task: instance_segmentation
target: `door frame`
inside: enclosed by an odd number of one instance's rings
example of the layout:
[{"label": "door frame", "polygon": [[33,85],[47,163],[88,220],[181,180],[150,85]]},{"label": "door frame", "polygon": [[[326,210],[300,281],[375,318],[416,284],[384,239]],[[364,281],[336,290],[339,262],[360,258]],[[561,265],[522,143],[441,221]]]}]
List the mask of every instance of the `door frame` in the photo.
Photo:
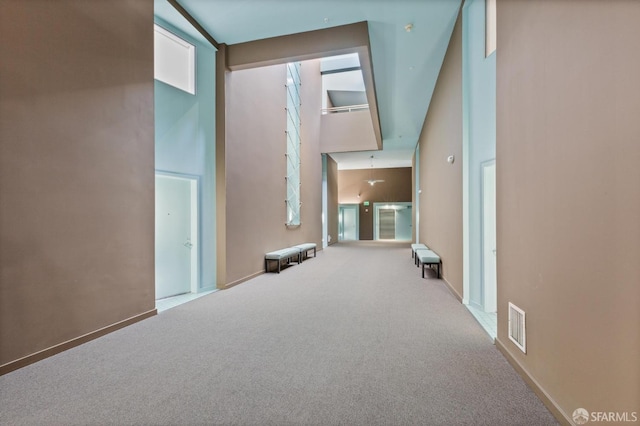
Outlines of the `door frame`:
[{"label": "door frame", "polygon": [[[338,204],[338,241],[358,241],[360,238],[359,232],[360,220],[359,218],[360,210],[359,204],[348,203],[344,204]],[[341,232],[340,231],[342,228],[342,234],[344,238],[343,219],[341,213],[345,207],[354,209],[356,213],[356,227],[355,231],[356,236],[355,240],[348,240],[340,239]]]},{"label": "door frame", "polygon": [[[191,272],[190,289],[191,293],[198,293],[200,288],[201,274],[201,258],[202,254],[201,245],[201,189],[201,177],[197,175],[187,174],[155,169],[155,176],[160,176],[189,181],[191,190],[190,196],[191,204],[191,221],[190,240],[195,249],[195,253],[192,252],[191,259]],[[155,187],[155,178],[154,179],[154,189]]]},{"label": "door frame", "polygon": [[[413,202],[375,202],[373,204],[374,214],[374,218],[373,229],[374,233],[373,240],[380,240],[379,235],[379,210],[381,209],[390,208],[396,210],[396,216],[398,210],[393,207],[406,207],[413,208]],[[399,240],[396,238],[390,241],[406,241],[404,240]],[[390,240],[383,240],[388,241]]]}]

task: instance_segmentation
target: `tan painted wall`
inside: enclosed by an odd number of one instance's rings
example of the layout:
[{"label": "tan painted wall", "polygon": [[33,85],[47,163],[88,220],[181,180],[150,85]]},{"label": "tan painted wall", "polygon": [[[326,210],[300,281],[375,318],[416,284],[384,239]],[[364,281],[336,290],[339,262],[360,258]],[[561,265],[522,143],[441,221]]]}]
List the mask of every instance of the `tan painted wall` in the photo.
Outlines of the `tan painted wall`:
[{"label": "tan painted wall", "polygon": [[320,138],[321,152],[325,153],[376,150],[378,149],[369,110],[361,110],[357,111],[325,114],[321,116]]},{"label": "tan painted wall", "polygon": [[330,245],[338,242],[338,196],[339,192],[338,187],[338,167],[336,161],[329,156],[327,156],[327,209],[328,219],[327,217],[328,235],[332,237],[328,244]]},{"label": "tan painted wall", "polygon": [[[442,276],[457,293],[462,296],[463,283],[462,274],[463,265],[462,230],[462,42],[461,16],[459,16],[439,75],[426,119],[419,139],[420,149],[419,167],[420,171],[420,214],[419,240],[435,251],[442,258]],[[456,160],[452,165],[446,161],[449,155],[454,155]]]},{"label": "tan painted wall", "polygon": [[[554,2],[502,1],[498,3],[497,102],[498,340],[569,418],[578,406],[591,411],[640,411],[640,281],[637,268],[640,257],[640,94],[640,57],[637,44],[640,39],[640,2],[622,1]],[[510,300],[526,311],[527,329],[527,355],[521,353],[507,338],[507,304]]]},{"label": "tan painted wall", "polygon": [[153,106],[153,2],[140,0],[101,2],[2,1],[0,8],[0,157],[0,364],[6,364],[122,321],[154,310],[154,139]]},{"label": "tan painted wall", "polygon": [[369,106],[369,112],[376,143],[375,147],[370,149],[382,149],[382,138],[380,126],[369,39],[369,30],[367,21],[335,26],[327,28],[251,41],[227,46],[225,62],[229,69],[234,71],[244,69],[269,66],[295,61],[306,61],[344,54],[357,53],[360,59],[361,69]]},{"label": "tan painted wall", "polygon": [[[360,204],[359,219],[359,234],[360,240],[370,240],[374,239],[373,218],[373,203],[382,202],[412,202],[411,191],[412,185],[411,168],[404,168],[363,169],[349,170],[340,170],[338,183],[339,193],[338,199],[340,204]],[[372,178],[377,179],[386,180],[371,186],[366,181]],[[365,207],[363,201],[369,201],[371,206]]]},{"label": "tan painted wall", "polygon": [[314,242],[321,248],[322,225],[321,220],[322,162],[318,141],[321,100],[321,86],[319,60],[304,62],[302,66],[302,156],[301,177],[302,225],[294,230],[285,228],[286,212],[285,206],[286,146],[286,110],[286,65],[278,65],[229,72],[227,83],[227,115],[226,170],[227,174],[226,201],[226,259],[227,284],[232,284],[262,272],[264,268],[264,256],[266,252],[305,242]]}]

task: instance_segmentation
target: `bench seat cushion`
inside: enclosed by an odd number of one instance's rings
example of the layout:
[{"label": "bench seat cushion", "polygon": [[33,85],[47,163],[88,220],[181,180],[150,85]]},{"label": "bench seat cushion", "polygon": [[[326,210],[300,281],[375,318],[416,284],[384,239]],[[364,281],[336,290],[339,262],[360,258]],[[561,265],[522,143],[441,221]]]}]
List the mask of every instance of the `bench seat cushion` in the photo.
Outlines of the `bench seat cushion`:
[{"label": "bench seat cushion", "polygon": [[296,247],[292,247],[273,251],[265,254],[265,259],[272,260],[277,260],[284,259],[295,256],[299,255],[300,249]]},{"label": "bench seat cushion", "polygon": [[416,251],[416,255],[419,261],[424,264],[431,264],[440,263],[440,257],[434,252],[430,250],[421,249],[420,251],[420,249]]},{"label": "bench seat cushion", "polygon": [[318,246],[317,245],[316,243],[305,243],[301,244],[293,246],[293,247],[298,249],[301,251],[305,251],[309,250],[314,249]]},{"label": "bench seat cushion", "polygon": [[415,244],[411,244],[411,247],[414,252],[418,249],[427,249],[429,248],[425,245],[421,243],[413,243]]}]

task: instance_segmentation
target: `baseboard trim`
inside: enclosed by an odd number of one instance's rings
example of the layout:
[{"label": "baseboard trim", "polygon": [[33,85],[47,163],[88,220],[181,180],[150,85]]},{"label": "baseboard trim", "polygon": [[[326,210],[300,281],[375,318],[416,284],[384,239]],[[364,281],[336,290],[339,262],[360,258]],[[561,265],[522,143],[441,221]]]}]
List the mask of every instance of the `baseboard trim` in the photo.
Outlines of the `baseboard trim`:
[{"label": "baseboard trim", "polygon": [[0,376],[24,367],[72,348],[88,342],[117,330],[128,326],[158,314],[155,308],[154,309],[116,323],[99,329],[48,348],[7,363],[0,366]]},{"label": "baseboard trim", "polygon": [[555,401],[544,389],[538,382],[518,360],[514,358],[501,341],[497,337],[495,340],[495,345],[507,360],[522,377],[553,415],[561,424],[569,426],[574,424],[571,419],[559,406]]},{"label": "baseboard trim", "polygon": [[[247,276],[234,281],[228,283],[223,286],[222,289],[228,289],[235,286],[245,282],[266,273],[264,270],[253,273]],[[322,252],[323,248],[317,248],[316,251],[316,255],[321,252]],[[303,264],[304,262],[300,263]],[[311,259],[313,258],[312,256]]]},{"label": "baseboard trim", "polygon": [[462,297],[454,287],[448,282],[446,278],[442,277],[440,279],[446,284],[448,288],[460,303],[462,303]]},{"label": "baseboard trim", "polygon": [[242,283],[261,275],[265,273],[265,271],[259,271],[257,272],[249,275],[240,279],[231,282],[224,285],[224,289],[228,289]]}]

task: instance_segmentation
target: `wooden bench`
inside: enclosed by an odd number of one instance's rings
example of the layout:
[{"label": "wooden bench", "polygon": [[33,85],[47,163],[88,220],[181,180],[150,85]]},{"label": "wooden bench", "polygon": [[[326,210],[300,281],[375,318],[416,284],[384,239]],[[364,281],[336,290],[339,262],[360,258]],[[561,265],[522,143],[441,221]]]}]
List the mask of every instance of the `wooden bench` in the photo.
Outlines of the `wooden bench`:
[{"label": "wooden bench", "polygon": [[415,257],[418,263],[418,267],[421,263],[422,267],[422,278],[425,278],[425,268],[428,264],[428,266],[436,265],[437,269],[436,270],[437,275],[435,276],[440,279],[440,273],[441,259],[436,253],[431,250],[425,249],[417,249],[415,253]]},{"label": "wooden bench", "polygon": [[317,245],[316,243],[305,243],[293,246],[294,248],[298,248],[302,256],[303,261],[305,259],[303,258],[308,258],[308,252],[313,249],[313,257],[316,257],[316,253]]},{"label": "wooden bench", "polygon": [[287,263],[291,263],[291,261],[295,256],[300,264],[302,260],[302,253],[300,249],[296,247],[290,247],[270,252],[265,254],[265,272],[269,272],[268,265],[268,261],[277,261],[278,264],[277,273],[280,273],[282,260],[287,260]]}]

